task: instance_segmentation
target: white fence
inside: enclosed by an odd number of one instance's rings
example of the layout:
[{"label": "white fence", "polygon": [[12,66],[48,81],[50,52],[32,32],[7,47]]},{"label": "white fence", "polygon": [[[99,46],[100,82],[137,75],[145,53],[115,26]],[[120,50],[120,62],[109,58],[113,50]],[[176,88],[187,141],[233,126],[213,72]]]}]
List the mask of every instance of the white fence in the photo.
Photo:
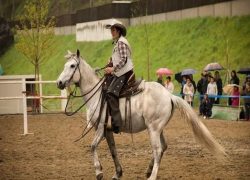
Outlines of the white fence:
[{"label": "white fence", "polygon": [[65,92],[66,90],[61,91],[61,96],[26,96],[26,84],[35,84],[56,83],[56,81],[27,81],[24,79],[21,81],[4,81],[0,82],[0,84],[22,84],[22,96],[18,96],[14,97],[15,96],[9,97],[0,97],[0,100],[9,100],[18,99],[22,99],[23,105],[23,123],[24,131],[23,135],[31,134],[28,131],[28,126],[27,109],[27,99],[62,99],[65,101],[62,101],[62,107],[66,105],[67,94]]}]

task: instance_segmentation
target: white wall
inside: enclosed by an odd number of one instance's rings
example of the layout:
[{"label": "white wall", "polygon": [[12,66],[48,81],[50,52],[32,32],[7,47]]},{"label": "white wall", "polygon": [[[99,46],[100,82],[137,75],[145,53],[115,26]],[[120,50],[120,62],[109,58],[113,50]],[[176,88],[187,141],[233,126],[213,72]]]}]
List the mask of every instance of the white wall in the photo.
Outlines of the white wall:
[{"label": "white wall", "polygon": [[[107,19],[105,20],[94,21],[92,22],[80,23],[76,24],[76,40],[77,42],[82,41],[99,41],[111,39],[111,36],[110,29],[106,29],[105,26],[106,25],[112,22],[112,19]],[[129,19],[116,19],[122,22],[125,26],[128,26],[129,22]]]},{"label": "white wall", "polygon": [[[16,114],[23,113],[23,100],[21,99],[13,99],[11,100],[0,100],[0,114]],[[22,97],[22,84],[20,83],[15,83],[11,84],[0,84],[0,97]],[[22,81],[22,79],[34,79],[34,75],[11,75],[9,76],[0,76],[0,80],[1,82],[8,81]]]},{"label": "white wall", "polygon": [[54,31],[56,35],[65,35],[76,34],[76,26],[65,26],[63,27],[55,27]]}]

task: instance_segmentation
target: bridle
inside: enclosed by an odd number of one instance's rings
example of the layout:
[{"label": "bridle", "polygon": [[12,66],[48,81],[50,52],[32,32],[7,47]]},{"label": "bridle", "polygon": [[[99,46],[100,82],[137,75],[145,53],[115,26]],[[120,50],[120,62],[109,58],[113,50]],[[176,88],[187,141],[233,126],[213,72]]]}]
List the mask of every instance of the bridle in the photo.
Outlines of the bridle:
[{"label": "bridle", "polygon": [[79,86],[79,83],[81,79],[81,75],[79,67],[80,61],[80,60],[75,58],[75,57],[74,55],[72,59],[76,61],[77,64],[71,76],[68,81],[69,82],[72,80],[75,73],[77,69],[78,69],[80,76],[79,82],[78,83],[74,83],[78,86]]},{"label": "bridle", "polygon": [[[77,69],[79,70],[80,78],[78,83],[75,83],[76,86],[75,87],[73,91],[71,92],[70,93],[68,97],[65,109],[65,113],[67,116],[71,116],[78,112],[82,107],[86,105],[97,92],[102,86],[103,81],[104,77],[104,75],[98,82],[98,83],[85,93],[81,95],[76,95],[76,91],[78,86],[79,88],[81,77],[81,72],[79,67],[80,61],[80,60],[74,57],[73,56],[73,61],[74,59],[77,63],[77,64],[71,76],[68,81],[69,83],[72,80],[75,73]],[[72,96],[73,97],[78,98],[87,96],[89,94],[98,86],[99,84],[99,86],[87,100],[78,108],[73,112],[67,112],[67,108],[70,100]]]}]

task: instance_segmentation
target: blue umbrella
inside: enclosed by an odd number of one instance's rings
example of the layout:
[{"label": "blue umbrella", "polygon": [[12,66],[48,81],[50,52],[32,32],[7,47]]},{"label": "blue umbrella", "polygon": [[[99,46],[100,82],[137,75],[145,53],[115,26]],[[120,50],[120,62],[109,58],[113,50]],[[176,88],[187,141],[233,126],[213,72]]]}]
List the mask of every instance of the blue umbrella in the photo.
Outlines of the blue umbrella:
[{"label": "blue umbrella", "polygon": [[184,69],[181,73],[182,76],[187,75],[191,75],[196,73],[196,70],[192,69]]}]

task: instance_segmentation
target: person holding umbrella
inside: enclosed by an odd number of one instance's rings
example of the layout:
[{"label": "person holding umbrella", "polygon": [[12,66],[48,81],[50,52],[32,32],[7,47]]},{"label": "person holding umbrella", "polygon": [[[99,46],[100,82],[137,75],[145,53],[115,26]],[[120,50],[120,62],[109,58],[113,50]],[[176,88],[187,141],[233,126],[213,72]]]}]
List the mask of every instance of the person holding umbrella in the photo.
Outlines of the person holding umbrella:
[{"label": "person holding umbrella", "polygon": [[[196,70],[189,68],[186,69],[182,70],[181,74],[182,78],[182,83],[181,90],[180,94],[181,94],[183,99],[185,99],[184,87],[186,83],[186,79],[189,79],[190,81],[193,85],[194,90],[193,95],[196,90],[196,87],[194,81],[192,79],[192,75],[196,73]],[[192,100],[191,103],[193,102]]]},{"label": "person holding umbrella", "polygon": [[186,80],[186,82],[183,88],[184,99],[192,106],[192,104],[194,93],[194,88],[192,83],[189,77],[187,77]]},{"label": "person holding umbrella", "polygon": [[168,76],[166,78],[165,84],[165,88],[171,93],[175,92],[174,91],[174,85],[171,80],[171,78],[172,77]]},{"label": "person holding umbrella", "polygon": [[[230,84],[234,84],[239,85],[240,81],[237,75],[235,70],[233,70],[232,69],[231,74]],[[232,98],[228,98],[228,105],[232,105]]]},{"label": "person holding umbrella", "polygon": [[161,84],[162,86],[163,84],[163,78],[161,74],[157,74],[157,82]]},{"label": "person holding umbrella", "polygon": [[164,87],[163,79],[163,75],[164,75],[168,76],[173,74],[172,70],[171,70],[167,68],[160,68],[156,71],[157,77],[157,82],[163,85]]},{"label": "person holding umbrella", "polygon": [[[215,71],[214,77],[217,87],[218,91],[218,95],[222,95],[223,89],[222,90],[223,87],[222,80],[220,76],[219,71]],[[217,98],[216,102],[215,100],[215,104],[219,104],[220,102],[220,98]]]},{"label": "person holding umbrella", "polygon": [[183,91],[184,89],[184,87],[187,81],[187,76],[183,75],[185,76],[182,76],[181,89],[180,93],[183,99],[185,98],[185,95]]},{"label": "person holding umbrella", "polygon": [[[209,95],[207,96],[217,96],[218,92],[217,86],[215,82],[213,77],[211,75],[210,77],[210,81],[207,87],[207,93],[205,93]],[[209,97],[211,103],[214,104],[214,103],[217,98],[213,97]]]}]

